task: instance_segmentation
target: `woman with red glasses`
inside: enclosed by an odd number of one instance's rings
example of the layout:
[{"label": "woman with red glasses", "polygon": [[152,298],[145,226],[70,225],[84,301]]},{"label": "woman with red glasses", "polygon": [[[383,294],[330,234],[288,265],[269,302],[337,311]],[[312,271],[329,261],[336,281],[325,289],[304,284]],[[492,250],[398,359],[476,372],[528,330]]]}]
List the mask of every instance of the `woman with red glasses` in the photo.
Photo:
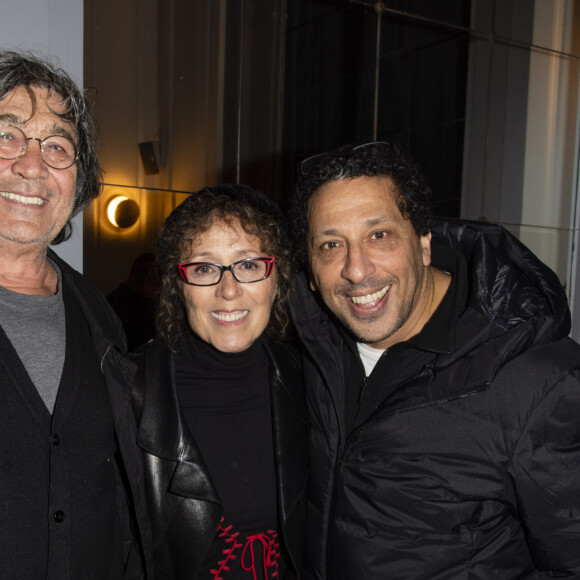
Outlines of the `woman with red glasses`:
[{"label": "woman with red glasses", "polygon": [[206,188],[188,197],[166,220],[157,246],[157,266],[161,287],[156,322],[158,337],[135,356],[139,369],[134,402],[140,419],[138,444],[155,458],[145,466],[148,509],[152,525],[152,538],[143,538],[153,543],[155,576],[164,580],[179,579],[245,580],[298,578],[305,513],[304,502],[308,473],[307,426],[300,361],[292,345],[284,338],[289,327],[288,300],[291,289],[292,267],[285,222],[279,208],[262,194],[244,185],[224,185]]}]

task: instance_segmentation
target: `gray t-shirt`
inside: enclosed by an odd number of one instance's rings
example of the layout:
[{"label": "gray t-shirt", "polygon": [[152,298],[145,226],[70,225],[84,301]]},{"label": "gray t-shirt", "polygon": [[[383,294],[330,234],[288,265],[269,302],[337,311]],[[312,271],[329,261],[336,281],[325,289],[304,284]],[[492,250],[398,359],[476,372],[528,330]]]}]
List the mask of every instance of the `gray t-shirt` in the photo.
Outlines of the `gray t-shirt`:
[{"label": "gray t-shirt", "polygon": [[40,296],[17,293],[0,286],[0,324],[11,342],[50,413],[53,411],[64,365],[66,342],[65,311],[61,283],[61,271],[51,262],[58,275],[57,293],[52,296]]}]

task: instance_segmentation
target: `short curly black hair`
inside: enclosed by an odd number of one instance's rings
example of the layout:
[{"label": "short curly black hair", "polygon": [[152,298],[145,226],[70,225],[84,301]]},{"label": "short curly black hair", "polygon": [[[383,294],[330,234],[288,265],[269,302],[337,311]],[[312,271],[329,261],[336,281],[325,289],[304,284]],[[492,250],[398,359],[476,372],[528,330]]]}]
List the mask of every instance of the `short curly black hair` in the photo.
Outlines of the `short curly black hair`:
[{"label": "short curly black hair", "polygon": [[[46,89],[49,95],[56,95],[61,99],[62,111],[54,113],[75,128],[76,146],[78,150],[76,188],[71,218],[88,206],[92,200],[100,194],[102,187],[102,172],[97,155],[97,131],[87,100],[73,79],[62,69],[55,66],[47,60],[32,53],[11,51],[0,51],[0,100],[4,99],[10,92],[19,87],[23,87],[29,94],[34,112],[37,106],[35,95],[33,89]],[[52,242],[54,244],[64,241],[71,236],[70,220]]]},{"label": "short curly black hair", "polygon": [[264,254],[276,257],[277,279],[277,290],[268,327],[265,332],[273,339],[283,338],[289,328],[290,322],[288,306],[292,285],[292,256],[286,219],[278,206],[263,194],[248,186],[226,184],[205,188],[192,194],[173,210],[164,223],[159,236],[156,255],[157,271],[161,286],[156,317],[156,330],[161,339],[173,350],[180,338],[190,331],[183,296],[183,283],[178,271],[178,264],[182,263],[195,238],[210,228],[217,219],[227,222],[239,222],[247,234],[257,236],[260,240]]},{"label": "short curly black hair", "polygon": [[365,176],[370,177],[389,177],[396,187],[397,205],[404,218],[409,220],[418,236],[429,234],[431,227],[431,190],[426,183],[423,175],[416,164],[403,154],[397,146],[386,142],[373,142],[360,145],[346,145],[334,151],[313,156],[303,161],[299,168],[297,185],[290,212],[296,257],[303,263],[307,263],[307,241],[309,202],[313,194],[321,187],[331,181]]}]

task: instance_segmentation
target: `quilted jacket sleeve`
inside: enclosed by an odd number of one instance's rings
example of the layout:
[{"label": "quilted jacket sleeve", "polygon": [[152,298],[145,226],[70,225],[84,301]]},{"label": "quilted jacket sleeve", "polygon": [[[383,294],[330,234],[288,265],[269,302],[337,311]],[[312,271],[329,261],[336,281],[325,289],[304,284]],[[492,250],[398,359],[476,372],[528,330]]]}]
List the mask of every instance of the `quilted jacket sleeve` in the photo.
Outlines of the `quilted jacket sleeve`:
[{"label": "quilted jacket sleeve", "polygon": [[[576,367],[555,378],[545,391],[525,421],[512,461],[512,470],[520,513],[530,550],[537,569],[545,573],[546,577],[565,578],[580,578],[580,369]],[[536,377],[541,382],[543,377]]]}]

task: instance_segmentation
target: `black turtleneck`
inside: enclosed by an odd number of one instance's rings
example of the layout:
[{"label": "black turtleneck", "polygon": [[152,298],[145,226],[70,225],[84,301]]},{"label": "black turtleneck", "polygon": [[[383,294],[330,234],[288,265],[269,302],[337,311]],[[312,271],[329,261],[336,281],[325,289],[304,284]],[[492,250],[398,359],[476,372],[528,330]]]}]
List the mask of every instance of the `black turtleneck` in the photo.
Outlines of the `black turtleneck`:
[{"label": "black turtleneck", "polygon": [[[175,357],[176,382],[178,397],[183,415],[199,447],[222,502],[225,525],[232,525],[235,531],[240,533],[239,539],[277,529],[276,487],[267,354],[260,339],[245,351],[238,353],[223,353],[191,333]],[[208,568],[215,568],[214,554],[221,554],[221,547],[215,543],[207,562]],[[236,579],[241,572],[232,570],[225,576]]]},{"label": "black turtleneck", "polygon": [[261,341],[257,341],[248,349],[239,353],[223,353],[191,334],[185,349],[176,356],[176,380],[179,400],[184,417],[199,446],[222,501],[225,518],[244,534],[276,527],[276,494],[268,370],[268,358]]}]

